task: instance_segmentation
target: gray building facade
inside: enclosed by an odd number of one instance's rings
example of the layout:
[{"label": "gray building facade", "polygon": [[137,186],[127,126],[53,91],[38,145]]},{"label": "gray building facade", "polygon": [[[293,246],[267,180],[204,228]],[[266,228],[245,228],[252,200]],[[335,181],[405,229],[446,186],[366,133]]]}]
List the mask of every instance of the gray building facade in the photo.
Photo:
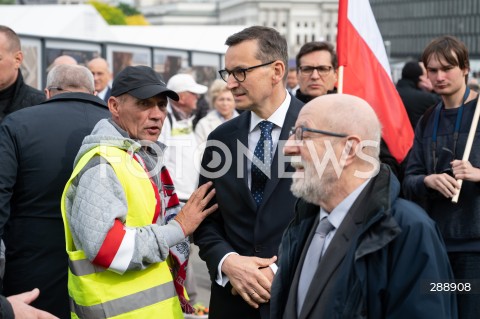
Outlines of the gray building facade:
[{"label": "gray building facade", "polygon": [[444,35],[453,35],[462,40],[468,47],[471,59],[480,59],[480,0],[370,0],[371,6],[383,38],[389,48],[390,55],[393,60],[398,59],[419,58],[425,47],[433,38]]}]

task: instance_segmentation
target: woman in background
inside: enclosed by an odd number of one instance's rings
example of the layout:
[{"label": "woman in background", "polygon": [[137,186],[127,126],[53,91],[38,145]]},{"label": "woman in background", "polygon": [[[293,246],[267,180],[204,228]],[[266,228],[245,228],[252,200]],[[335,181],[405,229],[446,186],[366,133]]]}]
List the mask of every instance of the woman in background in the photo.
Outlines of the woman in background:
[{"label": "woman in background", "polygon": [[209,134],[218,126],[226,121],[238,116],[235,106],[233,95],[227,87],[227,85],[223,80],[217,79],[210,86],[208,95],[213,109],[203,118],[199,121],[195,129],[195,132],[197,139],[199,145],[206,141]]}]

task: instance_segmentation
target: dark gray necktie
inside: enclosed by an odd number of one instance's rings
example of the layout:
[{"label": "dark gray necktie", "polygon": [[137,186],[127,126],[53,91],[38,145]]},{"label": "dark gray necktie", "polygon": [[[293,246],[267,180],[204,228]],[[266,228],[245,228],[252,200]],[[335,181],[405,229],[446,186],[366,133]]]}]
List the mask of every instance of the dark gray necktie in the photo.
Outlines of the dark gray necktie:
[{"label": "dark gray necktie", "polygon": [[307,252],[302,268],[299,281],[297,296],[297,315],[299,315],[306,297],[309,288],[314,275],[318,267],[321,258],[321,254],[324,244],[326,235],[335,227],[329,222],[327,217],[324,217],[318,225]]}]

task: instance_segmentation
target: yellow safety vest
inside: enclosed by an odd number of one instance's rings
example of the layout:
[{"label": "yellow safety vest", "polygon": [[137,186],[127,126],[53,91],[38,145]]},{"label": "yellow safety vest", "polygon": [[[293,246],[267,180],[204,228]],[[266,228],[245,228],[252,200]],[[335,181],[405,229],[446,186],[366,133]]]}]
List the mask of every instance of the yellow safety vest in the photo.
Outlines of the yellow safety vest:
[{"label": "yellow safety vest", "polygon": [[128,205],[128,209],[125,226],[136,227],[150,225],[154,216],[156,201],[153,187],[146,173],[139,163],[123,150],[108,146],[97,146],[83,155],[76,166],[63,192],[61,208],[64,225],[66,242],[66,248],[69,258],[68,289],[70,297],[71,313],[72,318],[97,319],[101,318],[130,319],[147,319],[151,318],[172,319],[183,318],[180,302],[176,293],[172,275],[166,261],[150,265],[147,269],[135,271],[127,271],[123,274],[118,274],[114,272],[93,264],[86,258],[84,251],[76,249],[71,234],[66,214],[66,193],[73,180],[92,157],[99,155],[106,159],[114,170],[124,190]]}]

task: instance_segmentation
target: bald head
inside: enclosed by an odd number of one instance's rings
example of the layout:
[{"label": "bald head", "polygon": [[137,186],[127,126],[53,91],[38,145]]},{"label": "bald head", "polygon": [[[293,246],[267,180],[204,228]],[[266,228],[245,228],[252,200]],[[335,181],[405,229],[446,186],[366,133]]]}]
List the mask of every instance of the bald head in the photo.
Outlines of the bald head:
[{"label": "bald head", "polygon": [[104,59],[100,57],[96,58],[95,58],[89,61],[87,66],[89,67],[87,68],[96,67],[100,67],[104,68],[108,70],[108,62]]},{"label": "bald head", "polygon": [[6,26],[0,25],[0,92],[12,86],[16,81],[18,77],[19,71],[21,65],[23,60],[23,54],[21,51],[20,41],[17,35],[13,30]]},{"label": "bald head", "polygon": [[348,134],[354,134],[359,136],[364,140],[371,140],[380,142],[381,134],[381,125],[375,113],[370,105],[365,101],[358,97],[346,94],[331,94],[318,97],[306,104],[302,109],[300,113],[299,118],[303,117],[312,119],[316,125],[322,129],[335,132],[342,132]]},{"label": "bald head", "polygon": [[3,37],[2,42],[5,41],[5,47],[8,51],[13,53],[21,50],[21,43],[19,38],[17,34],[10,28],[6,26],[2,25],[0,25],[0,34]]},{"label": "bald head", "polygon": [[54,60],[51,64],[47,69],[47,72],[50,72],[55,66],[60,65],[76,65],[78,64],[76,60],[72,57],[68,55],[61,55],[54,59]]},{"label": "bald head", "polygon": [[61,55],[54,60],[53,64],[54,66],[63,64],[68,65],[76,65],[78,64],[76,60],[72,57],[68,55]]}]

